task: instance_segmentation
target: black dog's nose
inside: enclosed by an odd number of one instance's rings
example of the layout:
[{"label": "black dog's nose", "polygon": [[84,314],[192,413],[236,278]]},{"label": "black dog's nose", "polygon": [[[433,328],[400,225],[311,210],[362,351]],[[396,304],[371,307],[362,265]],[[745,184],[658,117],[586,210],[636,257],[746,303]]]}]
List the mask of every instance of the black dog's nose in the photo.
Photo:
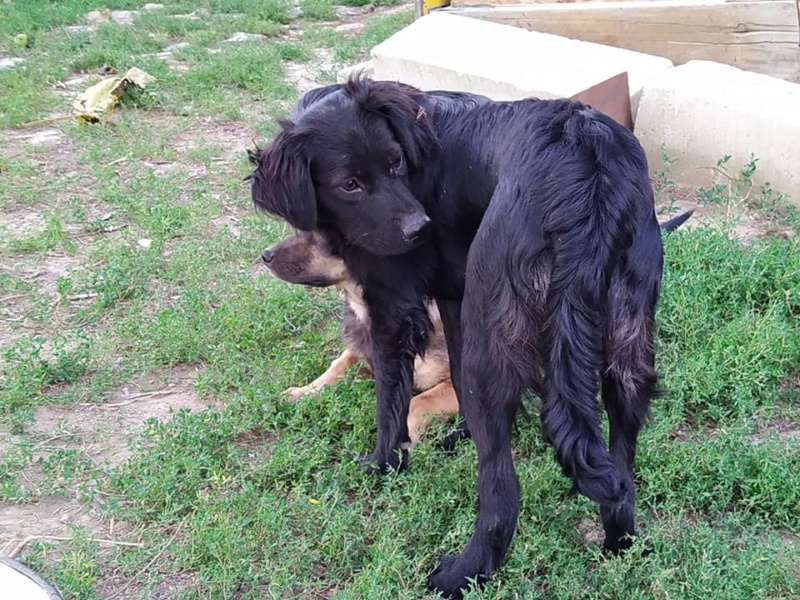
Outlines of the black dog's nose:
[{"label": "black dog's nose", "polygon": [[401,221],[401,229],[404,239],[408,241],[415,239],[431,222],[430,218],[425,213],[414,213]]},{"label": "black dog's nose", "polygon": [[269,248],[264,249],[261,254],[263,262],[269,264],[273,259],[273,255]]}]

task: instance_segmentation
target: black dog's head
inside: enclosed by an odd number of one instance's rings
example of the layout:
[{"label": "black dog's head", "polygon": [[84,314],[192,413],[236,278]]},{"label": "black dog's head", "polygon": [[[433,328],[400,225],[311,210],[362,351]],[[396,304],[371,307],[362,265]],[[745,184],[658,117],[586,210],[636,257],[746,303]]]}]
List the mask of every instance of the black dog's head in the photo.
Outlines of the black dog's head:
[{"label": "black dog's head", "polygon": [[409,189],[409,177],[438,146],[438,139],[421,104],[422,92],[401,84],[355,78],[310,106],[292,121],[281,122],[282,130],[268,147],[251,155],[251,161],[258,166],[250,177],[252,198],[257,207],[283,218],[300,231],[309,231],[319,228],[335,232],[346,244],[358,246],[376,255],[402,254],[415,247],[429,221],[424,209]]},{"label": "black dog's head", "polygon": [[337,256],[327,238],[317,230],[309,232],[300,232],[286,238],[262,252],[262,260],[274,275],[287,282],[318,287],[325,287],[343,283],[349,279],[343,258]]}]

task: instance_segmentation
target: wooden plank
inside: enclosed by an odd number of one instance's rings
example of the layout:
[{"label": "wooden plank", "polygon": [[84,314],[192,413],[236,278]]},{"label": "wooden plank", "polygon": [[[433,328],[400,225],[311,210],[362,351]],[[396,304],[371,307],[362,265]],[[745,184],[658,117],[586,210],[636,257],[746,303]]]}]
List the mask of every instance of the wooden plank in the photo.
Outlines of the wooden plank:
[{"label": "wooden plank", "polygon": [[630,2],[638,0],[451,0],[451,6],[491,6],[541,4],[558,4],[591,3],[618,1]]},{"label": "wooden plank", "polygon": [[[626,2],[637,2],[647,1],[656,2],[659,0],[451,0],[450,6],[479,6],[484,7],[514,5],[564,4],[589,3]],[[725,3],[762,2],[773,2],[777,0],[724,0]],[[800,0],[797,0],[799,7],[800,5]]]},{"label": "wooden plank", "polygon": [[799,28],[798,35],[798,43],[800,46],[800,0],[796,0],[796,4],[798,23],[798,30]]},{"label": "wooden plank", "polygon": [[441,10],[523,28],[667,57],[677,65],[692,60],[710,60],[800,83],[800,54],[797,0],[730,2],[723,0],[631,0],[623,2],[586,2],[570,4],[536,4],[489,7],[453,7]]},{"label": "wooden plank", "polygon": [[452,2],[449,0],[414,0],[415,14],[415,18],[419,18],[427,14],[432,10],[450,6]]}]

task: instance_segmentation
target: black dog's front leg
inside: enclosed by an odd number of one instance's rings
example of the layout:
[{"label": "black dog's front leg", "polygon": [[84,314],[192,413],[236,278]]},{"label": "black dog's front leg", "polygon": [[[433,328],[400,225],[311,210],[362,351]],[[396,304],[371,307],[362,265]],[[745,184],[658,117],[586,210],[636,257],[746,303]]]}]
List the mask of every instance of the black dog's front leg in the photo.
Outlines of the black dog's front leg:
[{"label": "black dog's front leg", "polygon": [[377,441],[375,451],[362,459],[362,465],[368,472],[384,474],[390,470],[402,471],[408,467],[408,449],[410,442],[407,421],[412,391],[414,362],[417,354],[425,349],[431,324],[427,311],[420,301],[420,306],[400,311],[371,310],[371,351],[377,400]]},{"label": "black dog's front leg", "polygon": [[403,471],[408,467],[408,449],[410,442],[407,421],[410,401],[412,393],[411,386],[413,378],[413,359],[392,352],[379,357],[377,351],[374,356],[374,373],[377,401],[377,441],[375,451],[362,459],[362,466],[371,474],[384,474],[390,470]]}]

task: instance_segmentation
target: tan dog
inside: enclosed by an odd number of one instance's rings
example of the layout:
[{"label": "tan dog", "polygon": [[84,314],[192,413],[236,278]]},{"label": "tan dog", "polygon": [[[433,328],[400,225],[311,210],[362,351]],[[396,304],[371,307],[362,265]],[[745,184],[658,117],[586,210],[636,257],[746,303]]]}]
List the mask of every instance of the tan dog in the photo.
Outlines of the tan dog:
[{"label": "tan dog", "polygon": [[[362,361],[369,367],[370,335],[368,311],[360,288],[348,274],[343,260],[334,255],[324,237],[314,232],[300,232],[261,252],[263,261],[274,275],[287,282],[318,287],[337,286],[344,303],[344,313],[341,325],[341,337],[346,349],[333,361],[325,372],[309,384],[299,387],[292,387],[285,391],[295,400],[303,396],[317,393],[326,385],[333,384],[345,375],[350,366]],[[436,416],[450,416],[458,413],[458,400],[450,379],[449,361],[442,323],[436,304],[432,302],[428,305],[433,328],[424,358],[417,356],[414,365],[413,389],[420,393],[411,399],[407,424],[412,446],[418,442],[420,435]]]}]

